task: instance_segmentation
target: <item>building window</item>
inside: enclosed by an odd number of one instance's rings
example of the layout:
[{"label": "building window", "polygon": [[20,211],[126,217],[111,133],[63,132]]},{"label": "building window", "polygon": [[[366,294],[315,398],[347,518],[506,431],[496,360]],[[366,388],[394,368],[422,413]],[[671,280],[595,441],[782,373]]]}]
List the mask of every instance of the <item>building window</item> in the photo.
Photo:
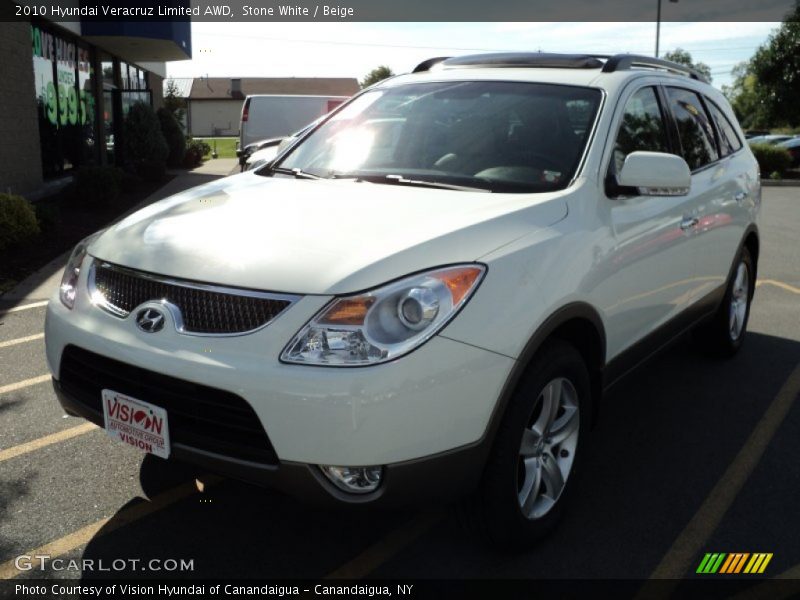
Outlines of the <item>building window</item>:
[{"label": "building window", "polygon": [[53,176],[95,159],[93,76],[89,49],[33,24],[31,31],[36,100],[39,119],[40,142],[43,172],[47,176]]}]

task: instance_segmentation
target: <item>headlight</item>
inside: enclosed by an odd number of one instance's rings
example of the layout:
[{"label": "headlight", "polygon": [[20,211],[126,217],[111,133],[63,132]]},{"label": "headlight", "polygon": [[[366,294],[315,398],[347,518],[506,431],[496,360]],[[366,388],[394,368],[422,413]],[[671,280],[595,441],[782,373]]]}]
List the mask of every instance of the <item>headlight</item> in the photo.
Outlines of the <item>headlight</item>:
[{"label": "headlight", "polygon": [[469,299],[481,280],[486,269],[483,265],[470,264],[442,268],[414,275],[362,294],[336,298],[319,312],[294,338],[283,351],[280,360],[290,363],[333,366],[360,366],[381,363],[401,356],[417,348],[443,327]]},{"label": "headlight", "polygon": [[79,242],[74,249],[67,263],[62,279],[60,287],[60,300],[67,308],[72,309],[74,305],[77,289],[77,285],[80,273],[80,268],[83,261],[86,256],[88,247],[105,230],[101,230]]}]

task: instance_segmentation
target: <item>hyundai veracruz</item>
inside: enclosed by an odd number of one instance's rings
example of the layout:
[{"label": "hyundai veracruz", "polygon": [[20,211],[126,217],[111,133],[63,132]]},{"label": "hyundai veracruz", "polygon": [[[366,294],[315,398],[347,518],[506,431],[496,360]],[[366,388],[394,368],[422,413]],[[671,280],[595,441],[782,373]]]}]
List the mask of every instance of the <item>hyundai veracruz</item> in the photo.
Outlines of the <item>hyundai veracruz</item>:
[{"label": "hyundai veracruz", "polygon": [[117,440],[165,458],[194,462],[217,472],[282,489],[306,500],[381,506],[464,498],[490,538],[504,545],[520,545],[541,536],[556,524],[579,468],[586,436],[604,390],[671,339],[691,329],[705,347],[728,356],[744,341],[759,252],[760,185],[757,164],[726,99],[692,70],[672,63],[627,54],[609,57],[520,53],[435,59],[365,90],[294,140],[266,166],[183,192],[141,210],[79,244],[69,260],[60,289],[48,307],[46,329],[47,357],[64,410],[95,422]]}]

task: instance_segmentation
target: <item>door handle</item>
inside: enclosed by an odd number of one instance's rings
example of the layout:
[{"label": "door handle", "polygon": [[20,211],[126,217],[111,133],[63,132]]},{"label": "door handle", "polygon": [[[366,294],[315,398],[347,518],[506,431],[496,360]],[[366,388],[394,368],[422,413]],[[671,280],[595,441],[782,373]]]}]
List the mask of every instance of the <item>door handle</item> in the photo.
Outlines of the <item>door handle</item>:
[{"label": "door handle", "polygon": [[695,217],[689,217],[683,219],[680,224],[680,228],[684,231],[690,230],[698,225],[699,219]]},{"label": "door handle", "polygon": [[745,200],[748,196],[748,192],[744,191],[739,191],[741,192],[736,193],[734,197],[735,201],[739,203],[740,203]]}]

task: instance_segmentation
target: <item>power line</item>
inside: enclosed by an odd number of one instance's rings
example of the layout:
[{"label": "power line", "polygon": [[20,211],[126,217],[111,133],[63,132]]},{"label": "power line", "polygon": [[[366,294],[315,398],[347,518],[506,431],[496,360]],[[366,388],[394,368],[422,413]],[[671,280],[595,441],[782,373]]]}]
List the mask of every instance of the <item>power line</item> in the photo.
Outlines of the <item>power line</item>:
[{"label": "power line", "polygon": [[[447,50],[489,52],[505,52],[519,50],[519,48],[473,48],[450,46],[432,46],[408,44],[398,44],[376,43],[346,41],[271,37],[210,33],[205,33],[201,35],[213,38],[248,39],[269,42],[296,43],[365,47],[378,47],[402,49]],[[694,52],[731,51],[753,49],[757,48],[760,44],[746,46],[730,47],[695,48]],[[647,53],[643,50],[632,50],[633,53]]]}]

